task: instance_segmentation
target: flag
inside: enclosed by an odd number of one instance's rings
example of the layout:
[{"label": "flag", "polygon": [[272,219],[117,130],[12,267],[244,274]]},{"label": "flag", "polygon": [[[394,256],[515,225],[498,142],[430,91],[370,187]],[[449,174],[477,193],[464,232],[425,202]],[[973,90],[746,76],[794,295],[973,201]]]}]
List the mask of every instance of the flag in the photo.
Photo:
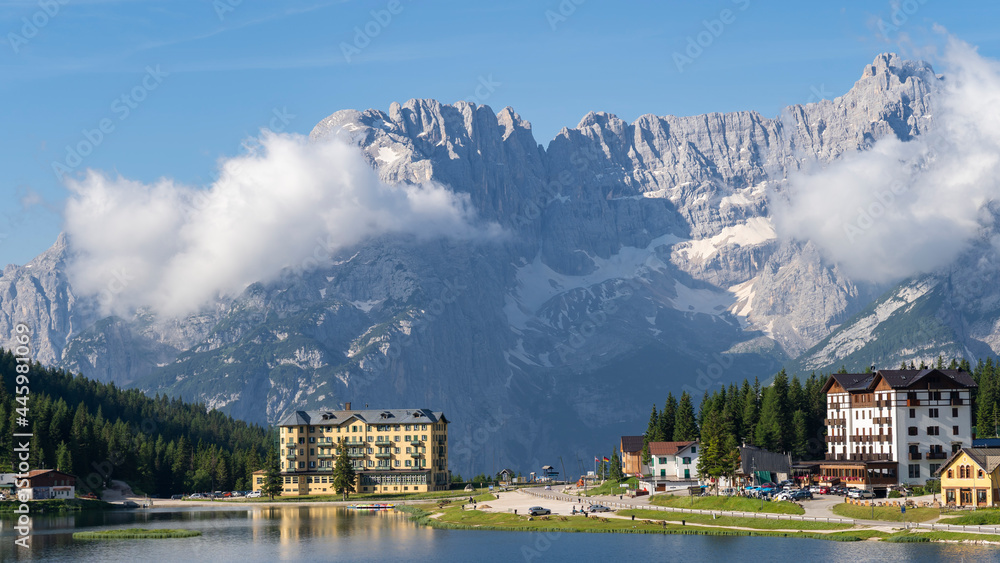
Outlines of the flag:
[{"label": "flag", "polygon": [[603,461],[605,462],[609,462],[610,460],[607,456],[603,457]]},{"label": "flag", "polygon": [[595,456],[595,463],[599,461],[598,457]]}]

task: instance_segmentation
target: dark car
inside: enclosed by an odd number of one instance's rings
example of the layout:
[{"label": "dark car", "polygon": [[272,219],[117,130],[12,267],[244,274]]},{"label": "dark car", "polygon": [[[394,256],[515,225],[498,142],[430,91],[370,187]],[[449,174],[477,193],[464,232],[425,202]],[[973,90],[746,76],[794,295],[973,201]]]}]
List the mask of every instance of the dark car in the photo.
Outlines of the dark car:
[{"label": "dark car", "polygon": [[535,507],[530,507],[528,511],[530,516],[547,515],[551,514],[551,510],[543,507],[537,506],[533,506]]},{"label": "dark car", "polygon": [[602,505],[590,505],[588,511],[591,512],[612,512],[612,509],[606,506]]},{"label": "dark car", "polygon": [[794,500],[812,500],[813,496],[811,492],[807,490],[803,489],[802,490],[798,490],[791,493],[791,498]]},{"label": "dark car", "polygon": [[179,494],[175,494],[171,496],[171,500],[179,500],[183,499],[183,496],[185,495]]}]

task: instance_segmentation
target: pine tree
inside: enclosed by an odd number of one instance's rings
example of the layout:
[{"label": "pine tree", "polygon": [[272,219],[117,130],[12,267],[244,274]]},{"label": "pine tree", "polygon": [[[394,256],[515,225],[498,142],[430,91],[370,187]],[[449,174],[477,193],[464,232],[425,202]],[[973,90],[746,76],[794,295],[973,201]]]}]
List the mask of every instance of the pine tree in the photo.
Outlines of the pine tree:
[{"label": "pine tree", "polygon": [[621,459],[618,453],[617,447],[614,447],[610,463],[609,476],[612,481],[619,482],[624,479],[624,475],[622,469]]},{"label": "pine tree", "polygon": [[72,471],[72,459],[70,451],[65,441],[60,441],[60,442],[56,449],[56,469],[60,471],[67,472]]},{"label": "pine tree", "polygon": [[787,452],[791,436],[788,430],[789,426],[787,377],[783,369],[776,377],[771,386],[767,388],[762,401],[760,413],[760,420],[755,430],[755,442],[759,447],[776,452]]},{"label": "pine tree", "polygon": [[659,421],[659,428],[663,441],[668,441],[673,439],[674,429],[677,407],[677,399],[670,393],[669,393],[664,407],[660,414]]},{"label": "pine tree", "polygon": [[695,414],[690,395],[685,390],[682,394],[678,405],[674,429],[673,441],[689,441],[696,440],[699,435]]},{"label": "pine tree", "polygon": [[338,445],[339,451],[335,464],[333,475],[333,484],[336,492],[343,495],[343,500],[348,500],[350,493],[354,491],[356,480],[356,474],[348,454],[348,449],[345,442],[341,440]]},{"label": "pine tree", "polygon": [[265,468],[264,482],[261,490],[261,494],[268,497],[273,500],[275,496],[280,496],[283,491],[282,477],[280,473],[279,463],[276,449],[273,448],[269,450]]},{"label": "pine tree", "polygon": [[792,433],[793,435],[791,448],[793,457],[798,460],[802,460],[807,458],[809,454],[809,442],[808,437],[809,428],[808,419],[804,411],[800,409],[795,411],[792,418]]},{"label": "pine tree", "polygon": [[656,408],[654,404],[651,413],[646,432],[644,435],[644,443],[664,441],[664,437],[661,433],[659,422],[659,416]]},{"label": "pine tree", "polygon": [[755,378],[754,384],[751,388],[745,381],[743,388],[743,394],[744,406],[742,424],[744,435],[741,437],[749,441],[754,441],[755,432],[759,419],[760,386],[759,381]]}]

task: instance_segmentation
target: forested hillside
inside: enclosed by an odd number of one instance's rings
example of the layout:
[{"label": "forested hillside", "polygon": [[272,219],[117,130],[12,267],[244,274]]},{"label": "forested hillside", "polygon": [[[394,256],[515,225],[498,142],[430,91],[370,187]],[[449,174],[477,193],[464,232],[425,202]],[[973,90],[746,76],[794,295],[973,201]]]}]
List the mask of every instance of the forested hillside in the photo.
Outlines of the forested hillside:
[{"label": "forested hillside", "polygon": [[58,370],[46,369],[36,362],[29,372],[28,426],[19,426],[15,400],[15,357],[7,350],[0,353],[0,472],[12,469],[13,432],[32,432],[30,468],[54,468],[72,473],[81,479],[80,489],[98,491],[112,479],[126,481],[135,491],[155,495],[194,491],[250,489],[250,472],[262,467],[268,446],[275,438],[266,428],[234,419],[217,411],[206,411],[204,404],[194,404],[158,395],[153,399],[134,389],[126,390]]}]

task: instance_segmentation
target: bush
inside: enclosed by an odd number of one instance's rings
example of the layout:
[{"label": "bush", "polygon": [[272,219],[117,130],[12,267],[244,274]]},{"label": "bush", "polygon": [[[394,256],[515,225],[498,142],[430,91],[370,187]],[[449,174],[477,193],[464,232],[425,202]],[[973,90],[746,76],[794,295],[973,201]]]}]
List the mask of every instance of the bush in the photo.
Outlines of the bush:
[{"label": "bush", "polygon": [[893,490],[888,492],[887,498],[901,498],[902,496],[900,492],[895,490]]},{"label": "bush", "polygon": [[941,483],[939,479],[931,479],[927,480],[924,488],[925,494],[930,493],[937,494],[941,492]]},{"label": "bush", "polygon": [[920,486],[914,486],[912,489],[914,496],[921,496],[927,494],[925,491],[924,487]]}]

